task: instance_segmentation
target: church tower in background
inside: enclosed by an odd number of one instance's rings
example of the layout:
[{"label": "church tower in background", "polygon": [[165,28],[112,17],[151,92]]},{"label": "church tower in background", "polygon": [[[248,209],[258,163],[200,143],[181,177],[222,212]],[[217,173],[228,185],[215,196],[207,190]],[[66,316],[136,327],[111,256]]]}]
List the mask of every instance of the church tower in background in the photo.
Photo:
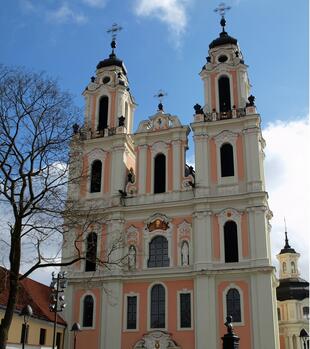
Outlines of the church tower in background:
[{"label": "church tower in background", "polygon": [[[240,349],[279,349],[279,343],[275,288],[277,284],[270,251],[270,219],[272,215],[268,205],[263,166],[265,142],[261,133],[261,121],[251,94],[247,68],[237,40],[226,33],[226,21],[222,14],[220,36],[210,43],[207,61],[200,73],[204,91],[204,105],[195,104],[195,112],[190,125],[183,124],[177,116],[166,112],[161,100],[154,115],[140,122],[137,131],[132,130],[135,102],[130,90],[125,65],[115,54],[115,37],[112,41],[112,53],[97,65],[96,74],[85,89],[85,122],[79,130],[76,126],[72,142],[71,156],[75,165],[71,167],[68,203],[74,206],[76,217],[67,217],[68,228],[72,218],[79,218],[80,226],[73,229],[63,248],[63,261],[79,253],[86,258],[68,269],[69,285],[67,289],[68,306],[66,312],[67,323],[79,322],[83,331],[78,334],[77,349],[168,349],[220,349],[226,329],[224,325],[227,316],[232,316],[234,329],[240,338]],[[192,130],[195,147],[195,169],[186,164],[186,152],[188,148],[188,135]],[[68,348],[73,349],[73,335],[69,333],[66,344]],[[113,33],[119,28],[113,26]]]}]

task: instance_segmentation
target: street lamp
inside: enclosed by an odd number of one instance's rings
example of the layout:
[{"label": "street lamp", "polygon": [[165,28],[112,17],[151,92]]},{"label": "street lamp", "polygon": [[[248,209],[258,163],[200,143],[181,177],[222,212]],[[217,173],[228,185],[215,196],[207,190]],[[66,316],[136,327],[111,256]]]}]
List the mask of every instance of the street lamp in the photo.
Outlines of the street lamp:
[{"label": "street lamp", "polygon": [[301,338],[303,345],[304,349],[308,349],[309,347],[309,336],[308,332],[304,329],[303,328],[300,332],[300,333],[299,337]]},{"label": "street lamp", "polygon": [[74,332],[74,349],[76,349],[76,345],[77,333],[81,331],[80,326],[80,324],[76,322],[72,325],[71,331]]},{"label": "street lamp", "polygon": [[30,318],[33,314],[33,311],[30,305],[25,305],[21,311],[20,316],[23,316],[24,318],[23,330],[22,343],[22,349],[26,348],[25,347],[25,345],[28,335],[28,331],[29,327],[28,323]]},{"label": "street lamp", "polygon": [[66,306],[65,302],[64,304],[65,296],[61,293],[64,293],[64,289],[67,287],[67,283],[66,272],[59,272],[56,276],[54,272],[52,274],[52,281],[50,285],[51,291],[49,308],[51,312],[54,312],[54,320],[53,337],[53,341],[52,348],[55,349],[56,339],[57,314],[59,312],[63,311],[63,310]]}]

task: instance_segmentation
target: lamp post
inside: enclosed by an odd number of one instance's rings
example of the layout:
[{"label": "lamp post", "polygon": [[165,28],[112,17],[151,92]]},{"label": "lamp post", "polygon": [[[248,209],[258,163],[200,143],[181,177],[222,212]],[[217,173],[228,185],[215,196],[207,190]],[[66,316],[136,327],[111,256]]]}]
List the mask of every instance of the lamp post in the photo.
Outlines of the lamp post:
[{"label": "lamp post", "polygon": [[300,332],[300,336],[298,337],[300,337],[303,344],[303,348],[306,349],[310,348],[309,347],[309,336],[308,332],[304,329],[303,328]]},{"label": "lamp post", "polygon": [[55,349],[56,341],[56,335],[57,317],[57,313],[63,311],[63,310],[66,306],[65,302],[64,304],[65,296],[61,293],[64,293],[64,289],[67,287],[67,283],[66,272],[59,272],[56,276],[54,272],[52,274],[52,281],[50,285],[51,291],[49,308],[51,312],[54,312],[54,320],[53,337],[53,341],[52,348]]},{"label": "lamp post", "polygon": [[24,327],[22,341],[22,349],[26,348],[25,347],[25,345],[28,335],[28,331],[29,327],[28,322],[30,318],[33,314],[33,311],[30,305],[25,305],[21,311],[20,316],[23,316],[24,318]]},{"label": "lamp post", "polygon": [[74,332],[74,349],[76,349],[76,343],[77,337],[77,333],[81,331],[80,326],[80,324],[76,322],[72,325],[71,331]]}]

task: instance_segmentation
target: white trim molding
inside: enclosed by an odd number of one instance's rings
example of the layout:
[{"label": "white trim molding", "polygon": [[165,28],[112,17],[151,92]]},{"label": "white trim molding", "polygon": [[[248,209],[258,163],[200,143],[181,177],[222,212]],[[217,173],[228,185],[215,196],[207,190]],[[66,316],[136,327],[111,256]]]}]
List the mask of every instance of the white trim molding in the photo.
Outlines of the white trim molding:
[{"label": "white trim molding", "polygon": [[[163,282],[159,281],[155,281],[149,285],[147,292],[147,331],[152,331],[156,330],[160,331],[162,330],[167,331],[168,329],[168,289],[166,285]],[[151,328],[151,291],[154,285],[161,285],[164,287],[165,291],[165,328]]]},{"label": "white trim molding", "polygon": [[[218,218],[220,238],[220,261],[225,264],[225,255],[224,234],[224,227],[225,223],[229,221],[233,221],[236,223],[237,227],[238,249],[238,262],[234,262],[237,263],[243,260],[242,247],[242,232],[241,228],[242,226],[241,222],[242,218],[242,212],[240,212],[234,209],[230,208],[224,210],[217,214]],[[232,264],[234,263],[229,263]]]},{"label": "white trim molding", "polygon": [[[79,316],[79,322],[81,326],[81,329],[88,330],[92,330],[96,328],[96,312],[97,306],[96,297],[93,292],[89,291],[86,291],[82,296],[80,299]],[[84,300],[88,295],[92,296],[93,300],[93,313],[92,326],[90,327],[84,327],[83,324],[84,306]]]},{"label": "white trim molding", "polygon": [[[226,185],[237,184],[238,182],[238,174],[237,151],[237,143],[238,133],[233,132],[231,131],[225,130],[214,136],[214,140],[216,145],[217,170],[218,184],[221,185]],[[220,152],[222,145],[226,144],[226,143],[230,144],[233,148],[234,171],[234,176],[224,177],[221,176],[221,159]]]},{"label": "white trim molding", "polygon": [[[123,319],[123,332],[137,332],[139,331],[140,315],[139,311],[140,307],[139,308],[140,300],[140,295],[139,293],[131,292],[130,293],[126,293],[124,294]],[[127,311],[128,301],[128,297],[136,297],[137,301],[136,306],[136,328],[134,329],[128,329],[127,326]]]},{"label": "white trim molding", "polygon": [[[193,290],[183,289],[177,291],[177,331],[190,331],[194,329],[193,320],[194,318],[193,313],[194,309],[193,304]],[[181,315],[180,302],[181,298],[180,295],[182,294],[190,294],[190,298],[191,314],[191,327],[181,327]]]}]

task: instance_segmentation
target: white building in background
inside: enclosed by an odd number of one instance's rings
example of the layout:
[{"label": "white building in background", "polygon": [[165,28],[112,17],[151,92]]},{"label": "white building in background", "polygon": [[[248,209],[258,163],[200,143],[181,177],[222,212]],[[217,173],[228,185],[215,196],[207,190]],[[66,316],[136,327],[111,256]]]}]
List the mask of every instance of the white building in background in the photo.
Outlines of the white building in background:
[{"label": "white building in background", "polygon": [[303,331],[309,332],[309,282],[301,278],[298,266],[298,260],[300,256],[289,244],[287,236],[287,232],[285,232],[285,245],[284,247],[277,256],[279,263],[279,285],[277,288],[277,308],[279,325],[280,339],[280,349],[309,349],[309,338],[305,343],[302,337]]}]

